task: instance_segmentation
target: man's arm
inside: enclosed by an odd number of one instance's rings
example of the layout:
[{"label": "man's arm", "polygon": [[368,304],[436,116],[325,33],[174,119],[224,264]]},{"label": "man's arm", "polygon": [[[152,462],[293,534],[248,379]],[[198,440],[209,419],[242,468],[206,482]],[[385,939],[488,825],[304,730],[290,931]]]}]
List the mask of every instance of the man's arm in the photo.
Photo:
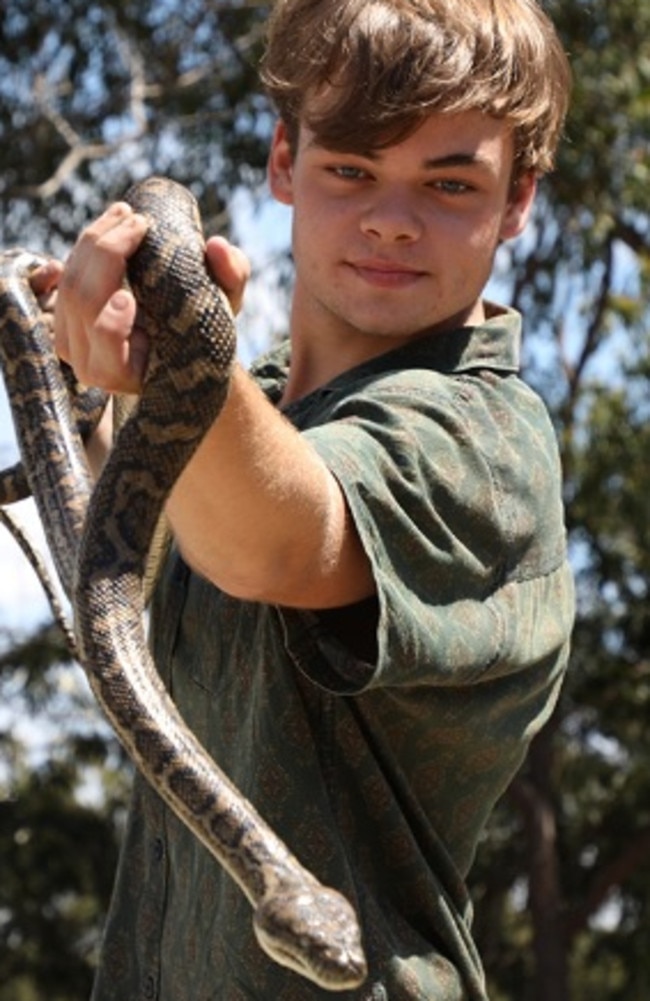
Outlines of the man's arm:
[{"label": "man's arm", "polygon": [[[191,566],[226,592],[242,598],[296,607],[325,608],[352,603],[374,592],[370,563],[362,548],[339,485],[313,448],[266,399],[247,373],[235,365],[226,404],[175,487],[168,505],[168,515],[180,549]],[[140,389],[148,349],[136,322],[135,302],[122,285],[126,259],[135,251],[146,229],[145,220],[118,204],[83,232],[61,277],[55,312],[56,349],[72,364],[80,381],[122,393]],[[249,270],[241,253],[219,240],[207,242],[207,261],[237,309]]]},{"label": "man's arm", "polygon": [[311,445],[278,413],[244,371],[238,367],[234,370],[227,404],[175,487],[168,506],[168,515],[183,554],[195,569],[235,596],[291,606],[317,608],[347,604],[365,597],[374,590],[369,565],[358,539],[340,487]]}]

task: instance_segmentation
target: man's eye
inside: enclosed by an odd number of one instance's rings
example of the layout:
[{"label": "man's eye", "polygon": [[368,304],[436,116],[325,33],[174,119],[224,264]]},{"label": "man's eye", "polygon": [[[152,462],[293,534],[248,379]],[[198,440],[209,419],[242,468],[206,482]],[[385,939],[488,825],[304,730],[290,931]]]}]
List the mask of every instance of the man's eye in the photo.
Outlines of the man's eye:
[{"label": "man's eye", "polygon": [[447,194],[464,194],[474,189],[466,182],[454,180],[439,180],[434,182],[433,183],[433,187]]},{"label": "man's eye", "polygon": [[339,165],[332,168],[331,169],[335,176],[347,180],[355,180],[366,176],[366,172],[361,168],[350,165]]}]

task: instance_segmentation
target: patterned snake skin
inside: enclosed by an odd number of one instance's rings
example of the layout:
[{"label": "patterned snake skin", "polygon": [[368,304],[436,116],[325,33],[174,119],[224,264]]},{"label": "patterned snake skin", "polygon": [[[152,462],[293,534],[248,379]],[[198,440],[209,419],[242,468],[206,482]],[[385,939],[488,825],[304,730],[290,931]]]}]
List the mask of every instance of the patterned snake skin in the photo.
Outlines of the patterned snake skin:
[{"label": "patterned snake skin", "polygon": [[57,360],[52,355],[51,336],[28,282],[29,272],[40,262],[28,253],[10,252],[0,257],[0,356],[28,486],[35,497],[62,584],[72,599],[77,646],[92,689],[133,760],[154,788],[238,883],[254,908],[253,925],[258,941],[270,957],[331,991],[351,989],[365,980],[366,968],[356,916],[347,901],[307,872],[214,763],[184,723],[168,695],[149,656],[143,624],[144,600],[143,578],[148,549],[167,494],[223,404],[235,351],[234,323],[228,303],[205,272],[202,229],[193,197],[182,187],[156,177],[131,189],[126,199],[151,221],[147,237],[129,264],[129,279],[148,329],[151,347],[148,373],[138,407],[124,425],[97,485],[93,488]]}]

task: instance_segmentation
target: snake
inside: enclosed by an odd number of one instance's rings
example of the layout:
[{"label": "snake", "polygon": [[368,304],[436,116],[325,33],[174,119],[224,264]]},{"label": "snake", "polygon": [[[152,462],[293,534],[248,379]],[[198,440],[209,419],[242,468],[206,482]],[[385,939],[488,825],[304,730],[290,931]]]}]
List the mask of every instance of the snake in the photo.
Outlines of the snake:
[{"label": "snake", "polygon": [[296,857],[219,767],[186,724],[165,687],[149,652],[144,621],[145,602],[144,575],[151,540],[171,489],[224,405],[236,352],[235,322],[228,300],[206,269],[203,230],[196,200],[189,190],[166,177],[151,177],[131,187],[124,199],[149,221],[146,236],[127,264],[127,274],[150,345],[148,367],[136,406],[121,428],[97,483],[93,483],[47,323],[28,279],[41,260],[25,250],[0,254],[0,360],[25,475],[40,514],[62,587],[70,595],[78,657],[98,702],[132,760],[152,787],[233,879],[251,904],[253,932],[260,946],[272,960],[331,992],[357,988],[368,976],[360,927],[354,908],[340,891],[322,884]]}]

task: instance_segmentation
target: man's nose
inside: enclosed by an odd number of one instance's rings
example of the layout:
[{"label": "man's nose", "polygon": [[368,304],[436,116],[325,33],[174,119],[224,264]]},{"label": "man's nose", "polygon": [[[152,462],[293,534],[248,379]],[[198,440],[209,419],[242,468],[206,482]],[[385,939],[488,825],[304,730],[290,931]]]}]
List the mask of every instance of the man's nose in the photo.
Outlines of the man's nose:
[{"label": "man's nose", "polygon": [[365,235],[388,242],[401,242],[417,240],[422,234],[423,225],[415,199],[405,191],[393,190],[374,194],[362,213],[361,228]]}]

